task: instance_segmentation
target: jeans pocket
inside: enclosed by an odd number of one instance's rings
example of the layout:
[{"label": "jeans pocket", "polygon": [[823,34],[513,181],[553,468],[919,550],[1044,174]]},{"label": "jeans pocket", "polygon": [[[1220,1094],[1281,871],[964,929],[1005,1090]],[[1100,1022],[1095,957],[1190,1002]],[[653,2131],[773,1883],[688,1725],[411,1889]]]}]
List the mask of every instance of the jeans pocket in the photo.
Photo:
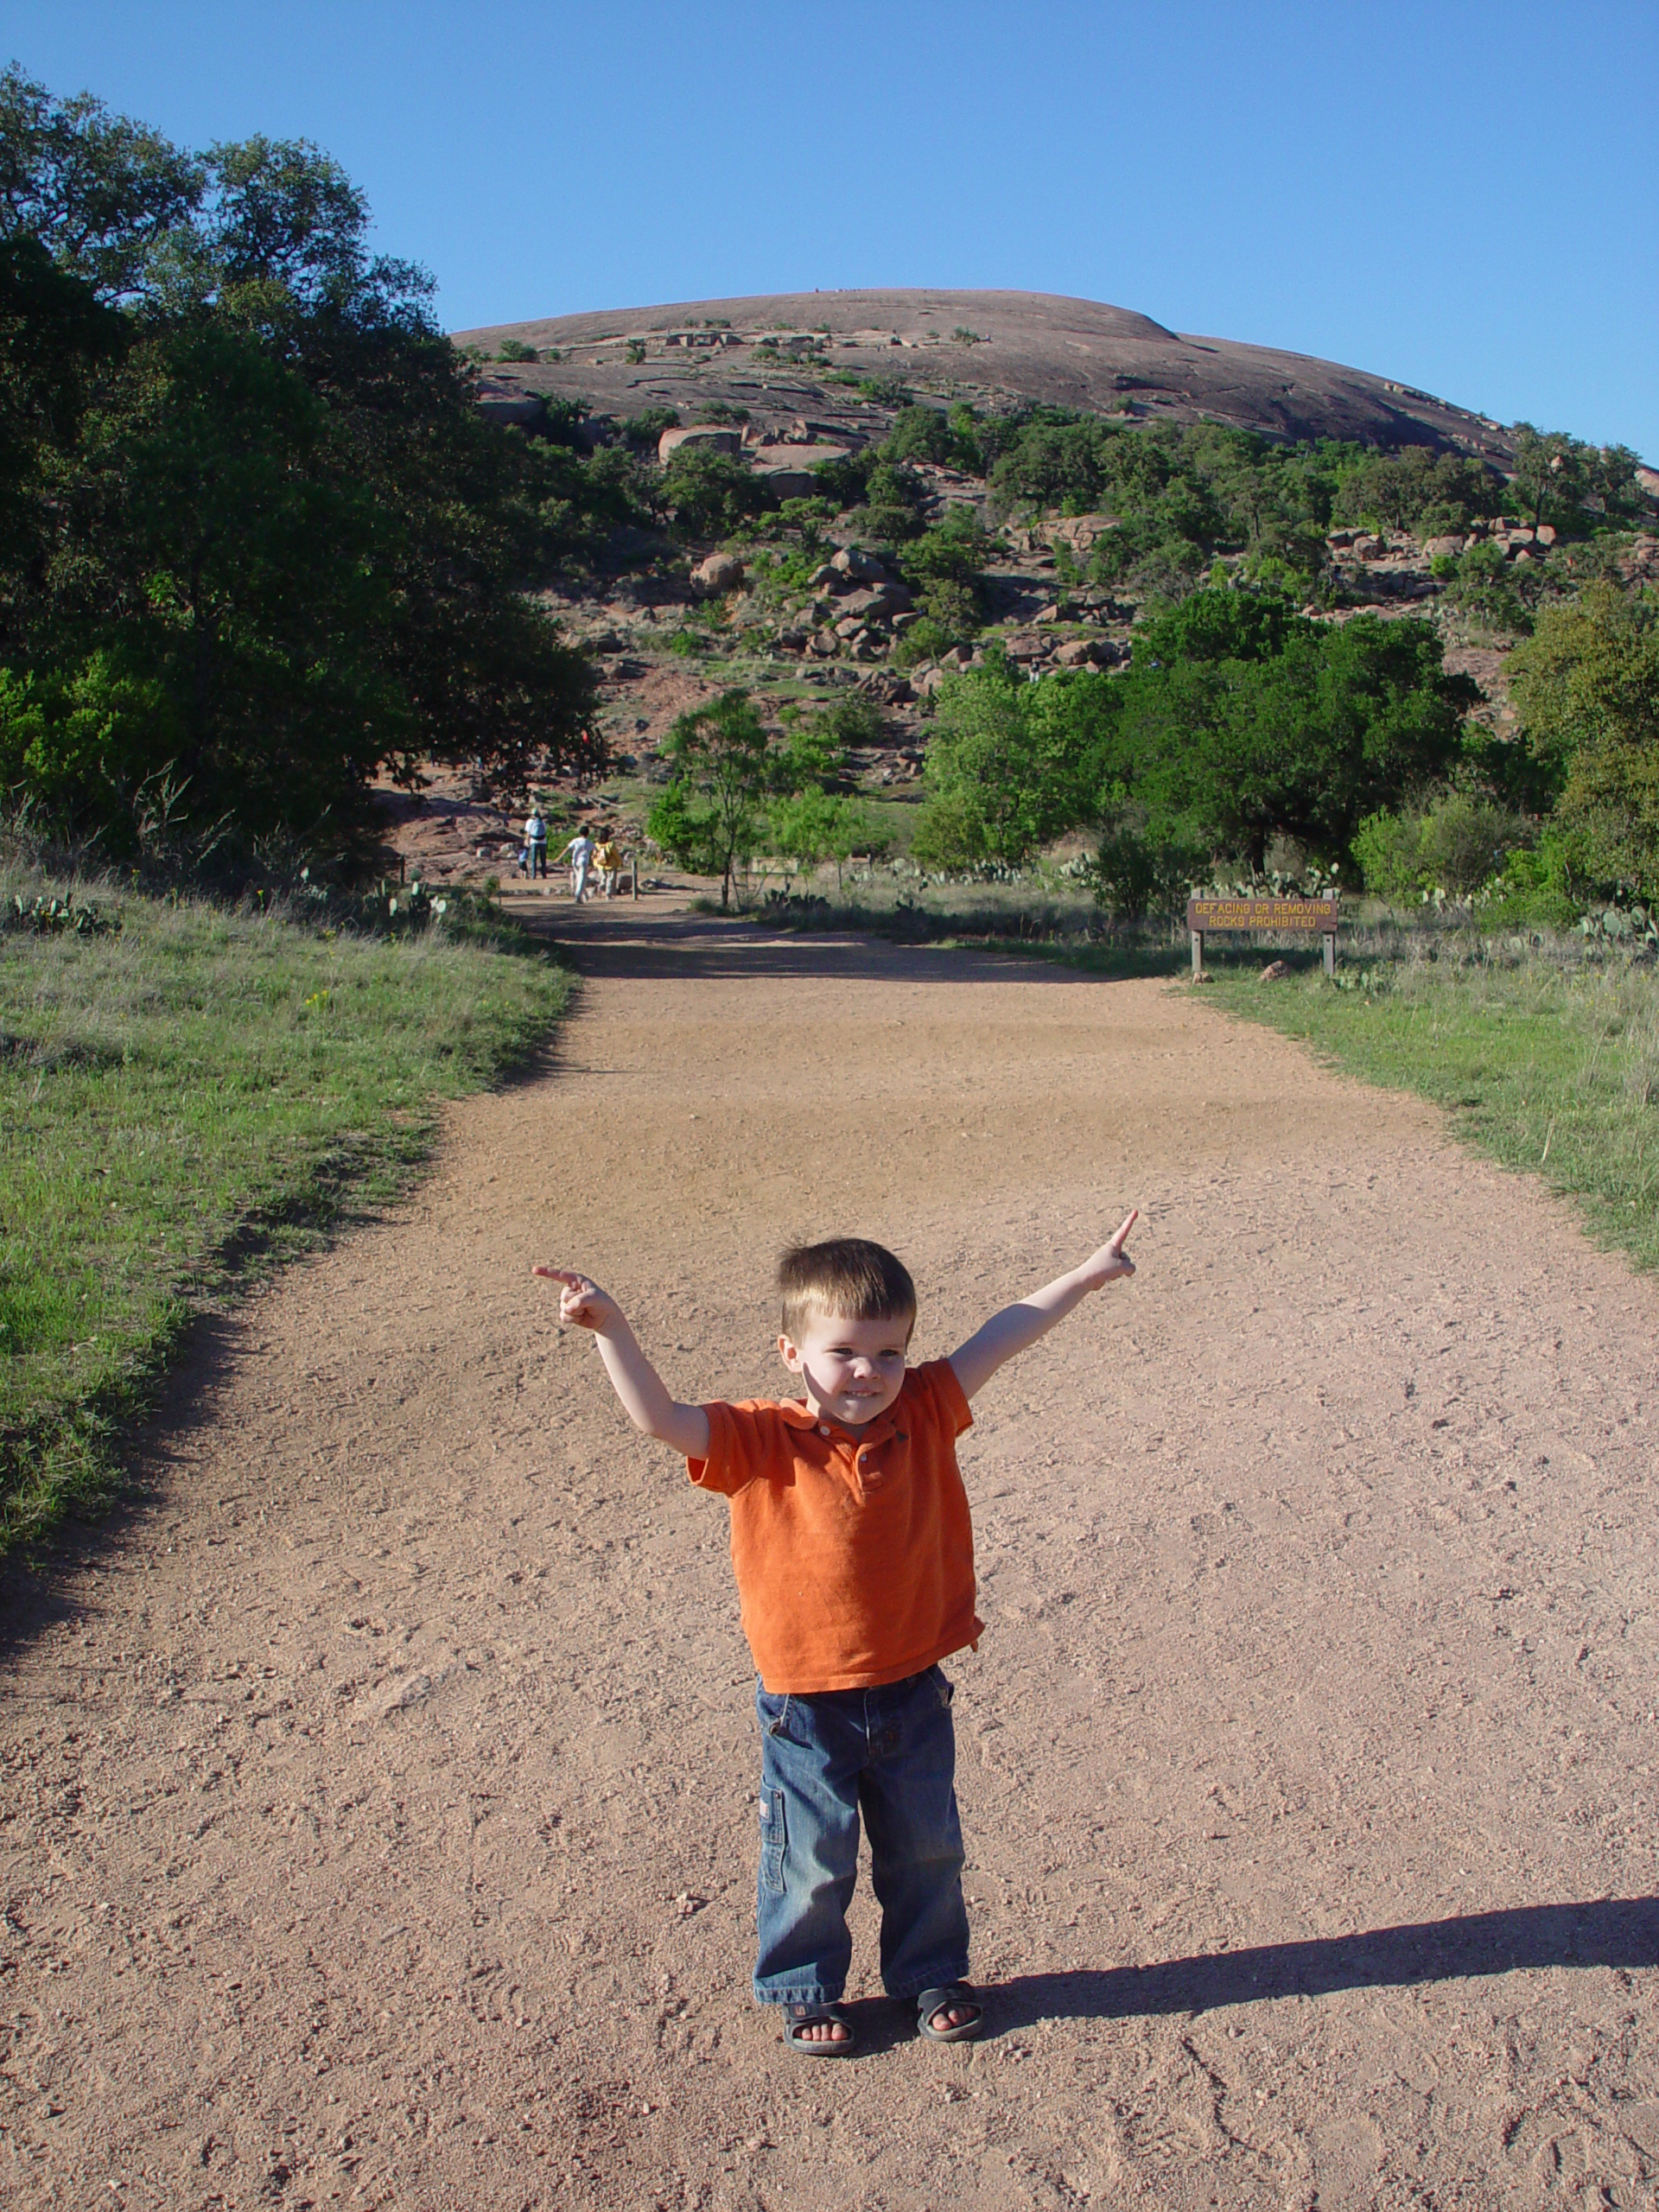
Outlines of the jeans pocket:
[{"label": "jeans pocket", "polygon": [[950,1708],[954,1699],[956,1685],[944,1674],[942,1669],[936,1665],[933,1670],[941,1707],[947,1711]]},{"label": "jeans pocket", "polygon": [[791,1740],[790,1720],[791,1699],[788,1694],[779,1695],[761,1690],[757,1695],[757,1707],[764,1732],[772,1737]]},{"label": "jeans pocket", "polygon": [[785,1889],[784,1864],[786,1839],[784,1794],[780,1789],[765,1787],[760,1793],[759,1809],[761,1844],[760,1879],[763,1888],[774,1894],[782,1894]]}]

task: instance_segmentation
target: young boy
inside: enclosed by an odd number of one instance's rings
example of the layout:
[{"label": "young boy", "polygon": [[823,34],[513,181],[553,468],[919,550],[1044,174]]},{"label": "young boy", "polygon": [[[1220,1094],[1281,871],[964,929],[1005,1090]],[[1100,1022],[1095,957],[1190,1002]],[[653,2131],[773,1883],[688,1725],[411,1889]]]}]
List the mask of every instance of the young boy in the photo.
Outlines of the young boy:
[{"label": "young boy", "polygon": [[971,1423],[969,1402],[1001,1364],[1051,1330],[1088,1294],[1135,1270],[1124,1248],[1135,1213],[1084,1264],[995,1315],[947,1360],[906,1366],[918,1300],[906,1268],[881,1246],[854,1238],[791,1249],[780,1262],[781,1359],[804,1386],[804,1400],[689,1405],[672,1400],[613,1299],[583,1274],[537,1266],[562,1287],[561,1320],[592,1329],[613,1388],[635,1426],[686,1457],[692,1482],[727,1496],[743,1623],[756,1662],[762,1756],[756,1999],[785,2007],[786,2040],[811,2056],[850,2056],[855,2032],[839,2007],[852,1952],[845,1917],[855,1885],[861,1810],[869,1833],[874,1885],[881,1906],[880,1969],[889,1995],[916,2002],[919,2033],[948,2043],[976,2034],[983,2011],[967,1984],[968,1942],[948,1681],[938,1662],[979,1639],[969,1515],[954,1441]]}]

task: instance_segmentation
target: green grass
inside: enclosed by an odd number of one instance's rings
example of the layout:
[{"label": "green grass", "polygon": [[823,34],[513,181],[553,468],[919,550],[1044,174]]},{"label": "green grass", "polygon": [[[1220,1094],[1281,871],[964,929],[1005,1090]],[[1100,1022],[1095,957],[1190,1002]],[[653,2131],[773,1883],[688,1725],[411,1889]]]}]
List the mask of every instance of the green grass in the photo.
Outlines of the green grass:
[{"label": "green grass", "polygon": [[1440,957],[1344,966],[1349,988],[1333,988],[1319,972],[1317,952],[1292,982],[1262,984],[1258,976],[1266,957],[1210,963],[1213,1002],[1306,1042],[1340,1069],[1377,1084],[1418,1092],[1448,1109],[1454,1134],[1508,1167],[1532,1173],[1576,1201],[1597,1241],[1624,1249],[1640,1269],[1659,1268],[1659,970],[1639,962],[1567,960],[1534,951],[1508,960],[1442,945]]},{"label": "green grass", "polygon": [[[240,1274],[311,1242],[353,1213],[403,1192],[430,1150],[439,1101],[484,1086],[543,1036],[567,1001],[569,980],[541,946],[505,926],[390,938],[330,932],[286,917],[92,892],[106,912],[119,906],[119,934],[0,935],[0,1549],[39,1537],[68,1514],[94,1511],[120,1487],[124,1432],[140,1414],[192,1313],[224,1295]],[[65,887],[0,869],[0,901]]]}]

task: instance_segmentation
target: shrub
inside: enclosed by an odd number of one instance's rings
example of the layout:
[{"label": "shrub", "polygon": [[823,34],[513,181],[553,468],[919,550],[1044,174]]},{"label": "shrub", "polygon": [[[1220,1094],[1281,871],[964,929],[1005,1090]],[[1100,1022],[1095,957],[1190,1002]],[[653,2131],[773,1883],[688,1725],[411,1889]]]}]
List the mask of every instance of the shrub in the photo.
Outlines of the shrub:
[{"label": "shrub", "polygon": [[1365,889],[1395,906],[1414,902],[1424,887],[1420,854],[1419,823],[1383,808],[1365,817],[1356,832],[1351,847]]},{"label": "shrub", "polygon": [[642,410],[639,414],[622,419],[618,427],[622,441],[631,448],[654,451],[664,429],[681,427],[681,416],[677,410],[667,406],[658,406]]},{"label": "shrub", "polygon": [[671,454],[664,472],[662,495],[685,533],[698,537],[727,535],[746,518],[761,513],[768,505],[766,489],[745,457],[716,453],[694,446],[683,446]]},{"label": "shrub", "polygon": [[880,405],[900,409],[908,408],[912,403],[912,393],[903,379],[893,376],[879,374],[860,378],[856,388],[868,398]]},{"label": "shrub", "polygon": [[871,471],[865,488],[867,504],[856,512],[861,531],[874,542],[896,543],[921,537],[925,526],[922,509],[923,493],[921,482],[913,471],[900,463],[881,461]]},{"label": "shrub", "polygon": [[1510,856],[1530,842],[1531,828],[1523,817],[1489,798],[1455,790],[1438,794],[1427,807],[1397,813],[1382,809],[1366,817],[1356,833],[1351,847],[1367,889],[1396,905],[1414,903],[1426,892],[1440,891],[1454,899],[1468,899],[1502,874]]},{"label": "shrub", "polygon": [[918,461],[942,463],[951,458],[956,442],[944,414],[934,407],[914,404],[900,410],[893,430],[881,449],[883,457],[893,461]]},{"label": "shrub", "polygon": [[1517,573],[1499,545],[1483,540],[1471,546],[1458,558],[1454,577],[1446,589],[1446,602],[1484,630],[1502,633],[1525,634],[1532,627],[1532,615],[1518,585]]},{"label": "shrub", "polygon": [[1191,883],[1203,870],[1198,858],[1177,846],[1152,842],[1142,830],[1122,823],[1106,833],[1099,845],[1093,869],[1097,902],[1115,918],[1135,920],[1154,915],[1173,914],[1180,909]]}]

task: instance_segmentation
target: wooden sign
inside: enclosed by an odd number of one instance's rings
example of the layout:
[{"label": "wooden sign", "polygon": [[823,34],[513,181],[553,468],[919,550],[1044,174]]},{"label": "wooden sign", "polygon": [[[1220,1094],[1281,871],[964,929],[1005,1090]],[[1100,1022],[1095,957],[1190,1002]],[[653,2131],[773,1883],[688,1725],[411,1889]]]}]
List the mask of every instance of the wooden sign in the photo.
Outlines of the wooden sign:
[{"label": "wooden sign", "polygon": [[1278,897],[1242,898],[1190,899],[1187,908],[1188,929],[1203,932],[1249,931],[1334,932],[1338,925],[1336,900]]},{"label": "wooden sign", "polygon": [[1316,899],[1278,897],[1192,898],[1187,906],[1187,922],[1192,939],[1192,973],[1196,978],[1202,973],[1204,938],[1208,932],[1262,931],[1320,933],[1324,935],[1324,963],[1326,974],[1334,974],[1336,936],[1338,925],[1338,906],[1335,898]]}]

